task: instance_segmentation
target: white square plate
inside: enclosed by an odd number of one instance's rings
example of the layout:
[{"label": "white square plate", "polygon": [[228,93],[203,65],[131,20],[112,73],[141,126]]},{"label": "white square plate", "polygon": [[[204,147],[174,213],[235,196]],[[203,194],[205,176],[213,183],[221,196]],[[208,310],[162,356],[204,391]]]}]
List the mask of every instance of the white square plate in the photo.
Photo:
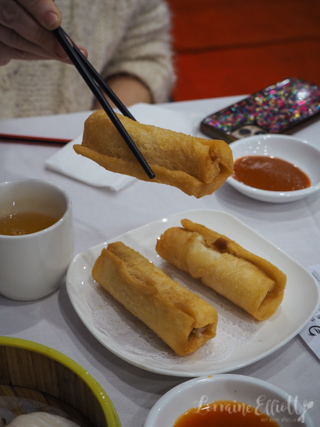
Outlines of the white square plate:
[{"label": "white square plate", "polygon": [[[165,375],[191,377],[228,372],[251,364],[267,356],[281,347],[298,334],[317,309],[319,298],[318,288],[312,276],[295,261],[250,228],[232,216],[223,212],[211,210],[192,210],[178,213],[133,230],[76,255],[67,272],[67,290],[72,304],[82,321],[93,335],[109,350],[127,362],[146,370]],[[227,314],[226,324],[228,336],[223,336],[223,331],[217,331],[217,336],[193,354],[185,357],[178,357],[141,322],[136,319],[94,282],[91,276],[91,270],[102,249],[110,242],[119,240],[136,250],[160,267],[171,277],[200,295]],[[254,321],[250,316],[231,304],[228,306],[221,297],[185,274],[167,265],[156,253],[155,248],[156,240],[168,227],[179,226],[183,217],[202,224],[230,238],[248,250],[268,260],[282,270],[287,276],[287,284],[283,302],[275,314],[268,320],[261,322]],[[223,344],[228,338],[232,348],[219,358],[219,342]],[[239,342],[239,330],[232,336],[232,329],[242,326],[247,338]],[[233,347],[232,339],[238,340]]]}]

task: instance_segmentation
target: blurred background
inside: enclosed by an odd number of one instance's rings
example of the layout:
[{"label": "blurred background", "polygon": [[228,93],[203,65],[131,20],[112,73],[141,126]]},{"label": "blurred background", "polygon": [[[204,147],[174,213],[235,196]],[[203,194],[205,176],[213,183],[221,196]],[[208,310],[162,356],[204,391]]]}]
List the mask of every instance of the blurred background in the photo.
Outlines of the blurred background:
[{"label": "blurred background", "polygon": [[298,77],[313,83],[320,85],[320,0],[171,0],[167,0],[172,12],[175,61],[177,81],[173,94],[174,101],[180,101],[225,96],[249,94],[257,91],[287,77]]}]

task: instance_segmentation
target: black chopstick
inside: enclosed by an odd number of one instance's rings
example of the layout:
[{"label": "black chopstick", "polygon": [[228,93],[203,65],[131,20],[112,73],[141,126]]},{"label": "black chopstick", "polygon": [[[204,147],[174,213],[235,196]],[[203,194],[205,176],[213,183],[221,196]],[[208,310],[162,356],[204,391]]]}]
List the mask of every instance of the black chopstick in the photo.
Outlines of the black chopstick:
[{"label": "black chopstick", "polygon": [[110,105],[107,101],[102,91],[103,90],[120,110],[122,114],[135,120],[131,113],[129,111],[114,93],[91,64],[61,27],[58,27],[53,33],[61,45],[96,98],[105,111],[116,128],[136,158],[150,179],[155,178],[155,175],[137,147]]}]

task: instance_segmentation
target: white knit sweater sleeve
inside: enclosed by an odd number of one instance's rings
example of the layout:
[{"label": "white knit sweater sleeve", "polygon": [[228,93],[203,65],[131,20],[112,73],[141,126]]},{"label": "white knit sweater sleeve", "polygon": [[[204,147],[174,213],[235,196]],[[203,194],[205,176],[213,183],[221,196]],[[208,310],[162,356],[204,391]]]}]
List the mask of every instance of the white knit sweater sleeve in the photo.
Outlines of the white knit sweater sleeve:
[{"label": "white knit sweater sleeve", "polygon": [[172,63],[172,56],[170,40],[170,13],[165,2],[157,0],[140,1],[140,7],[136,10],[132,16],[126,16],[127,26],[125,35],[118,47],[111,61],[102,69],[102,74],[104,78],[123,73],[133,75],[142,81],[150,90],[155,103],[164,102],[168,101],[175,79]]},{"label": "white knit sweater sleeve", "polygon": [[[62,26],[75,42],[87,48],[89,55],[89,59],[97,70],[106,78],[121,73],[126,73],[137,77],[149,88],[155,103],[167,101],[170,95],[175,78],[173,69],[170,36],[170,14],[165,0],[55,0],[62,14]],[[0,119],[69,113],[90,110],[95,99],[74,66],[55,61],[12,61],[5,66],[0,67]]]}]

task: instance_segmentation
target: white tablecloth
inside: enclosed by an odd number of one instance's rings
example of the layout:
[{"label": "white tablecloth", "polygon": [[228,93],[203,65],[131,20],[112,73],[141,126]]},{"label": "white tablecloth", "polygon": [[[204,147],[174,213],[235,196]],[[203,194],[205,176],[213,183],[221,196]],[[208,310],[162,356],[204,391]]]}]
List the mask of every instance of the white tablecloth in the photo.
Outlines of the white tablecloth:
[{"label": "white tablecloth", "polygon": [[[211,196],[195,199],[172,187],[151,183],[137,181],[118,192],[90,186],[45,168],[45,161],[60,149],[57,145],[8,142],[0,142],[0,181],[26,177],[49,180],[63,187],[70,195],[73,202],[75,233],[75,254],[132,229],[180,211],[192,209],[213,209],[225,211],[251,227],[305,267],[320,263],[320,193],[301,201],[285,204],[268,204],[250,199],[239,193],[227,184]],[[24,303],[12,301],[0,296],[0,335],[18,337],[41,343],[62,352],[80,364],[98,381],[108,394],[115,406],[123,426],[141,427],[150,409],[164,393],[188,378],[182,378],[158,375],[132,366],[111,353],[94,338],[76,314],[67,294],[66,286],[62,285],[58,291],[39,302]],[[316,426],[320,425],[320,376],[319,361],[298,335],[283,347],[260,361],[234,372],[260,378],[280,387],[303,401],[315,401],[309,413],[314,420]],[[0,133],[7,133],[12,125],[16,133],[35,134],[44,128],[47,136],[74,138],[82,132],[84,120],[89,113],[66,115],[47,118],[37,118],[0,122]],[[190,112],[199,115],[199,119],[239,99],[239,96],[219,99],[166,104],[161,107],[181,112]],[[320,120],[294,134],[320,146]],[[195,127],[194,134],[201,135]]]}]

